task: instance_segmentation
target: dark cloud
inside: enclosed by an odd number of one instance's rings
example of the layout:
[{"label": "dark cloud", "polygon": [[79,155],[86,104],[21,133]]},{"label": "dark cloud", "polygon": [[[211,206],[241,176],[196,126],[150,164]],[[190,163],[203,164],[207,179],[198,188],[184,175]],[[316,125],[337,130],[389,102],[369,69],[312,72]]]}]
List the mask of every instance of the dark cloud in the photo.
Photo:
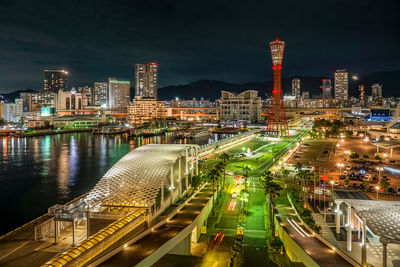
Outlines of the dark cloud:
[{"label": "dark cloud", "polygon": [[270,57],[267,51],[267,42],[277,37],[287,42],[284,71],[284,75],[331,75],[336,68],[347,68],[352,72],[362,73],[400,69],[400,22],[397,13],[400,8],[398,1],[372,0],[356,1],[334,0],[314,1],[258,1],[214,0],[192,1],[183,0],[133,1],[104,1],[2,0],[0,4],[0,91],[30,88],[42,89],[42,70],[48,68],[66,68],[71,72],[69,86],[87,84],[113,76],[123,79],[133,80],[133,63],[155,61],[160,65],[160,86],[189,82],[199,79],[213,79],[231,82],[264,81],[271,79]]}]

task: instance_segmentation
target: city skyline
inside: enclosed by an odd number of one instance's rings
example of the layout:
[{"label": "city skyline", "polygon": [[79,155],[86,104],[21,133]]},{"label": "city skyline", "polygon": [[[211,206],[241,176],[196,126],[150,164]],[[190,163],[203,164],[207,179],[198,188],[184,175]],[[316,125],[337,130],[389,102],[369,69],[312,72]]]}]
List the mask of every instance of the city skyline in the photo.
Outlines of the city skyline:
[{"label": "city skyline", "polygon": [[[36,17],[37,6],[33,3],[21,1],[2,3],[3,19],[0,49],[4,51],[0,70],[4,74],[0,80],[0,92],[5,93],[20,89],[41,88],[42,69],[67,69],[70,74],[70,84],[76,86],[86,85],[88,81],[105,81],[110,77],[133,81],[132,66],[138,62],[158,62],[160,66],[159,87],[186,83],[201,79],[219,80],[237,83],[268,80],[272,73],[264,55],[268,40],[278,37],[289,43],[285,77],[300,75],[321,76],[343,67],[359,74],[400,69],[398,52],[396,48],[399,42],[398,25],[394,10],[398,10],[398,5],[395,1],[351,3],[327,3],[309,8],[303,3],[289,3],[291,8],[284,7],[282,3],[266,4],[248,4],[242,8],[238,5],[232,5],[228,8],[219,3],[203,3],[193,7],[191,3],[122,3],[111,5],[97,0],[94,6],[76,2],[58,3],[54,6],[50,5],[44,10],[43,18]],[[278,14],[264,17],[264,11],[283,7],[282,20],[286,23],[276,24]],[[327,9],[332,10],[338,16],[326,17],[318,23],[311,19],[319,16]],[[64,14],[52,19],[50,25],[48,19],[56,9],[64,9]],[[373,55],[379,48],[381,52],[379,57]],[[142,24],[151,18],[151,24]],[[119,31],[110,31],[115,26]],[[322,47],[319,40],[324,40]]]}]

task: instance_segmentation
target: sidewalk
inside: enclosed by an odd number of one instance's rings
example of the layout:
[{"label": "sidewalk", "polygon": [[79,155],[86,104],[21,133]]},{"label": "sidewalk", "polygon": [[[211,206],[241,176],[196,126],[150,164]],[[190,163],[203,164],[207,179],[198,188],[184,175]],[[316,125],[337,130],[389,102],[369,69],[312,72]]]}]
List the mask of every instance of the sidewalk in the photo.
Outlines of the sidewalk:
[{"label": "sidewalk", "polygon": [[[281,221],[284,229],[291,237],[315,262],[321,266],[342,266],[340,267],[353,266],[346,261],[332,250],[325,245],[316,238],[302,226],[292,208],[286,196],[285,190],[277,201],[277,215]],[[294,221],[300,229],[306,233],[307,235],[304,234],[294,227]]]}]

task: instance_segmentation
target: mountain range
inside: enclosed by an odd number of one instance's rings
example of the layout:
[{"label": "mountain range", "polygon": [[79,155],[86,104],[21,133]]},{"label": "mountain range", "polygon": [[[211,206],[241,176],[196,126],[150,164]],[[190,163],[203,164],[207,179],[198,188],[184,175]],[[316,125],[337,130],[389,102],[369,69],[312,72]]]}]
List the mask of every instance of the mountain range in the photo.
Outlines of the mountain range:
[{"label": "mountain range", "polygon": [[[271,94],[273,84],[272,80],[265,82],[250,82],[241,84],[212,80],[199,80],[188,84],[164,86],[158,89],[158,95],[161,100],[170,100],[178,97],[181,99],[203,98],[213,100],[220,98],[222,90],[238,93],[250,89],[260,91],[259,95],[263,98]],[[378,83],[383,86],[383,93],[384,97],[394,96],[395,97],[400,97],[400,71],[392,71],[388,72],[379,72],[361,75],[357,81],[353,80],[349,77],[349,95],[359,97],[359,84],[365,85],[365,91],[366,95],[371,95],[371,84]],[[313,76],[297,76],[282,78],[282,88],[284,94],[291,94],[291,82],[293,78],[299,78],[301,81],[301,91],[310,91],[310,96],[321,94],[321,89],[322,79],[331,78],[333,86],[333,77]],[[29,89],[27,90],[20,90],[9,93],[1,94],[6,102],[13,102],[15,98],[19,97],[20,92],[33,92],[34,90]],[[134,96],[134,88],[131,88],[131,96]]]},{"label": "mountain range", "polygon": [[[177,97],[184,99],[188,99],[204,97],[206,99],[214,100],[220,98],[221,94],[221,90],[231,91],[236,93],[251,89],[259,91],[259,95],[263,98],[271,94],[273,84],[272,80],[265,82],[250,82],[242,84],[227,83],[227,82],[211,80],[200,80],[189,84],[179,85],[173,85],[159,88],[159,98],[163,100],[168,100]],[[383,86],[383,93],[384,97],[394,96],[399,98],[400,94],[400,71],[392,71],[390,72],[378,72],[364,75],[360,75],[358,80],[354,81],[349,76],[349,95],[359,97],[359,85],[363,84],[365,87],[366,95],[371,95],[371,84],[378,83]],[[313,76],[296,76],[294,77],[290,77],[282,78],[282,89],[284,94],[291,94],[291,82],[293,78],[299,78],[301,82],[301,91],[309,91],[311,96],[321,94],[321,89],[322,79],[332,78],[332,87],[333,85],[333,77]]]}]

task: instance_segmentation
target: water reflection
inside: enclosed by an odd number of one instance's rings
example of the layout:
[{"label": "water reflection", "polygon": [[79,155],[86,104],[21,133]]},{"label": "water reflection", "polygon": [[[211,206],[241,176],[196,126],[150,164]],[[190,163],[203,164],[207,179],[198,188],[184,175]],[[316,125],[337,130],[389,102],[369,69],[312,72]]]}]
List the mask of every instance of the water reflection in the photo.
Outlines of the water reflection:
[{"label": "water reflection", "polygon": [[28,138],[0,138],[0,207],[7,216],[0,221],[0,235],[32,219],[45,213],[50,206],[59,203],[64,203],[90,190],[111,166],[132,149],[147,144],[188,143],[206,144],[217,138],[221,138],[226,136],[219,136],[211,138],[206,137],[196,140],[174,139],[173,134],[169,133],[159,136],[131,138],[126,135],[106,136],[94,136],[90,133],[75,133],[68,134]]}]

